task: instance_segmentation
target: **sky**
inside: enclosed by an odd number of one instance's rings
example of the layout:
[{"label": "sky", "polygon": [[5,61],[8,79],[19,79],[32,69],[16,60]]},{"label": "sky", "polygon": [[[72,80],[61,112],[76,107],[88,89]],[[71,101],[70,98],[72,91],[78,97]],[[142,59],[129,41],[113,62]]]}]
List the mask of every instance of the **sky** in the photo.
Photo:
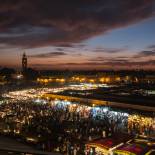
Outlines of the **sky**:
[{"label": "sky", "polygon": [[25,52],[28,58],[28,66],[37,69],[69,69],[73,70],[110,69],[155,69],[155,0],[10,0],[0,0],[0,67],[12,67],[20,69],[21,67],[21,62],[22,54]]}]

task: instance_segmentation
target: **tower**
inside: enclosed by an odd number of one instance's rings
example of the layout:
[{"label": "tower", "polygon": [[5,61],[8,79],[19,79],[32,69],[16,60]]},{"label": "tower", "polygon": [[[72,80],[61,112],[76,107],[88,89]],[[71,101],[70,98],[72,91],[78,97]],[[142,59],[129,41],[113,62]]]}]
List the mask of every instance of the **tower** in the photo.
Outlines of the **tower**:
[{"label": "tower", "polygon": [[25,53],[23,53],[22,62],[22,70],[24,73],[27,69],[27,57]]}]

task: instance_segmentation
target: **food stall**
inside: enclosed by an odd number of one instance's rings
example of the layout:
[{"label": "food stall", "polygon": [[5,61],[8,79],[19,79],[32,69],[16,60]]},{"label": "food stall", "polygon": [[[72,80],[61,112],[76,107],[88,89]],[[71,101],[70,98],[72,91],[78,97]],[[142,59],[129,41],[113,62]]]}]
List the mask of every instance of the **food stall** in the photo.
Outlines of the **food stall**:
[{"label": "food stall", "polygon": [[155,129],[155,119],[152,117],[147,117],[139,115],[129,115],[128,118],[128,132],[131,133],[129,132],[137,130],[140,135],[148,135],[152,134]]},{"label": "food stall", "polygon": [[104,138],[97,140],[92,141],[86,144],[85,147],[85,155],[113,155],[113,150],[116,149],[116,148],[121,146],[125,143],[131,139],[131,137],[127,135],[119,135],[111,137],[108,138]]},{"label": "food stall", "polygon": [[150,147],[146,144],[142,143],[127,143],[129,144],[125,144],[119,147],[115,150],[114,151],[114,155],[145,155],[150,151]]}]

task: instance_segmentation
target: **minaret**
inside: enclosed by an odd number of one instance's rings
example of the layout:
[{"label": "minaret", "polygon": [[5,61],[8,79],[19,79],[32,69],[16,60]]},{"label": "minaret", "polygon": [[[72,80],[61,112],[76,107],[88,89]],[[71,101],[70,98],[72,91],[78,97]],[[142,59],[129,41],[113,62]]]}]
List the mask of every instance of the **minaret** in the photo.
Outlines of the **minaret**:
[{"label": "minaret", "polygon": [[24,73],[27,69],[27,57],[25,53],[23,53],[22,62],[22,70]]}]

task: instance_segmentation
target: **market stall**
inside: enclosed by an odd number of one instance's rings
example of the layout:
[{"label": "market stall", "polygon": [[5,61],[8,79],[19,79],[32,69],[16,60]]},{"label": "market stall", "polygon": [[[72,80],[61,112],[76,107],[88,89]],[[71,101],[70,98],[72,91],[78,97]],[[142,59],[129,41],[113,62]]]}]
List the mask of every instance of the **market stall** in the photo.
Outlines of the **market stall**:
[{"label": "market stall", "polygon": [[124,134],[120,135],[119,135],[108,138],[101,139],[93,141],[90,142],[86,144],[85,153],[85,155],[113,155],[113,150],[121,146],[125,143],[131,139],[131,137],[127,135],[122,135]]},{"label": "market stall", "polygon": [[127,143],[129,144],[124,144],[124,145],[119,147],[115,150],[114,151],[114,155],[145,155],[150,151],[150,147],[143,143],[144,144],[140,143],[130,143],[132,144]]}]

